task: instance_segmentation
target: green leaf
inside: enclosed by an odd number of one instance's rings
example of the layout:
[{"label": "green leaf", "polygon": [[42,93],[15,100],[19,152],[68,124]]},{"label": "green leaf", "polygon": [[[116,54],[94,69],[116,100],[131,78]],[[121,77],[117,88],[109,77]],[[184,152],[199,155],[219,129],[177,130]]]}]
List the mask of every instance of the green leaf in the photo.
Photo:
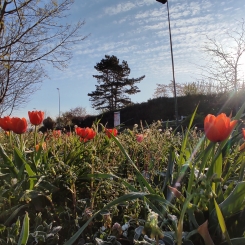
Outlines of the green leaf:
[{"label": "green leaf", "polygon": [[184,153],[185,151],[188,138],[189,131],[191,127],[196,114],[196,112],[198,108],[198,105],[195,109],[195,110],[192,115],[188,128],[185,133],[183,141],[181,145],[180,155],[178,160],[178,164],[179,166],[185,163],[184,157]]},{"label": "green leaf", "polygon": [[182,239],[183,225],[184,217],[187,209],[189,205],[191,200],[193,197],[193,195],[188,195],[187,198],[186,198],[181,211],[180,217],[178,222],[177,233],[177,244],[180,245],[182,244]]},{"label": "green leaf", "polygon": [[245,181],[238,183],[234,189],[226,199],[219,205],[225,218],[229,217],[244,209],[245,207],[245,202],[244,204],[245,196]]},{"label": "green leaf", "polygon": [[19,172],[18,170],[12,161],[8,156],[4,150],[1,144],[0,145],[0,155],[2,158],[5,164],[9,169],[13,176],[13,177],[18,178],[18,172]]},{"label": "green leaf", "polygon": [[174,162],[174,150],[172,147],[171,150],[169,152],[168,165],[166,175],[164,180],[164,184],[162,190],[163,191],[164,191],[167,185],[172,185],[173,174]]},{"label": "green leaf", "polygon": [[[232,244],[233,245],[240,245],[245,244],[245,238],[244,237],[240,237],[238,238],[234,238],[230,240]],[[229,245],[229,243],[227,242],[225,242],[220,245]]]},{"label": "green leaf", "polygon": [[221,211],[218,204],[217,203],[215,199],[214,198],[214,202],[217,215],[220,226],[223,233],[225,233],[227,231],[225,222]]},{"label": "green leaf", "polygon": [[[15,162],[18,163],[18,166],[24,166],[28,175],[30,179],[30,190],[32,190],[34,186],[34,181],[35,183],[36,178],[32,178],[37,175],[36,174],[31,168],[29,164],[28,164],[24,158],[24,157],[21,151],[16,147],[14,148],[15,158]],[[23,174],[23,171],[19,171],[19,177],[20,179]]]},{"label": "green leaf", "polygon": [[226,226],[224,218],[220,208],[215,199],[214,198],[214,202],[217,215],[220,226],[223,234],[224,234],[229,245],[232,245]]},{"label": "green leaf", "polygon": [[18,243],[17,245],[26,245],[29,237],[29,217],[27,211],[26,213],[23,221],[21,233],[19,238]]},{"label": "green leaf", "polygon": [[20,210],[26,207],[28,207],[28,204],[24,204],[26,205],[21,205],[20,207],[16,206],[16,209],[13,210],[11,207],[11,210],[9,210],[11,214],[5,222],[4,225],[10,225],[10,223],[18,214]]},{"label": "green leaf", "polygon": [[44,176],[43,175],[35,185],[35,188],[37,188],[37,187],[41,189],[46,193],[48,191],[50,192],[48,193],[53,193],[59,190],[60,189],[49,182],[45,180],[43,180]]}]

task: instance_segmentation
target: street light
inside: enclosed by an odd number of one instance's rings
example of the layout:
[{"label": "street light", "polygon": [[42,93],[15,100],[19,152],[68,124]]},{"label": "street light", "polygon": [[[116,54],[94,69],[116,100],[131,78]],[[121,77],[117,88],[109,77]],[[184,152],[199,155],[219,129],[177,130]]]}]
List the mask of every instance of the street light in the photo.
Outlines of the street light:
[{"label": "street light", "polygon": [[60,92],[59,88],[57,88],[59,97],[59,121],[58,125],[60,128]]},{"label": "street light", "polygon": [[174,92],[175,108],[176,125],[177,127],[178,125],[178,108],[177,103],[176,86],[175,78],[174,65],[173,53],[172,44],[172,38],[171,33],[170,18],[169,9],[168,0],[156,0],[156,1],[161,3],[163,4],[167,3],[168,18],[169,30],[170,45],[171,53],[172,69],[173,84],[174,88]]}]

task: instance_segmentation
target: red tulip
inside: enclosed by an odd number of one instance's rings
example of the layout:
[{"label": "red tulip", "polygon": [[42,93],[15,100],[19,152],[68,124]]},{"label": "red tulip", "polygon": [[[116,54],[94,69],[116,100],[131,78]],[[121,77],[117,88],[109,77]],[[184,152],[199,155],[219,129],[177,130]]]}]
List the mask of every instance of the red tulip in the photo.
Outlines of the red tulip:
[{"label": "red tulip", "polygon": [[77,135],[81,136],[80,137],[80,140],[84,142],[86,142],[86,141],[94,138],[96,134],[96,133],[93,129],[88,127],[84,128],[77,127],[75,130]]},{"label": "red tulip", "polygon": [[213,115],[209,114],[205,117],[204,124],[204,128],[205,134],[208,139],[213,142],[219,142],[224,140],[228,138],[235,126],[236,126],[237,120],[236,120],[231,121],[229,116],[228,118],[224,113],[222,113],[216,117]]},{"label": "red tulip", "polygon": [[76,134],[80,136],[81,132],[83,129],[79,127],[76,127],[75,130]]},{"label": "red tulip", "polygon": [[136,135],[136,139],[140,144],[144,139],[144,135],[142,134],[138,134]]},{"label": "red tulip", "polygon": [[57,138],[61,136],[61,130],[53,130],[53,135],[56,139]]},{"label": "red tulip", "polygon": [[5,131],[10,131],[12,126],[11,118],[9,116],[5,116],[7,117],[0,118],[0,127]]},{"label": "red tulip", "polygon": [[26,132],[27,128],[27,122],[25,118],[23,118],[13,117],[11,120],[11,125],[12,123],[11,129],[14,133],[18,134],[22,134]]},{"label": "red tulip", "polygon": [[112,128],[114,129],[105,129],[105,132],[108,137],[111,138],[111,135],[116,136],[117,136],[118,132],[116,128]]},{"label": "red tulip", "polygon": [[244,140],[245,140],[245,129],[243,128],[242,127],[242,132]]},{"label": "red tulip", "polygon": [[28,111],[29,118],[31,123],[32,124],[36,126],[41,124],[43,122],[44,118],[44,112],[42,111]]}]

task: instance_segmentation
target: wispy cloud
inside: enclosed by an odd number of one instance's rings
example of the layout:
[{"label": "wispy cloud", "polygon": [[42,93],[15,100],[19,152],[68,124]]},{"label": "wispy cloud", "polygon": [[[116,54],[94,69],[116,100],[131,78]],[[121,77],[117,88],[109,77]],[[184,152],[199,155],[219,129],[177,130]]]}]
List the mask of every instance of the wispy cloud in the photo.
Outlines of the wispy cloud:
[{"label": "wispy cloud", "polygon": [[110,15],[115,15],[121,13],[126,12],[136,7],[137,6],[133,3],[131,2],[127,2],[125,3],[121,3],[114,6],[108,7],[104,9],[105,14]]},{"label": "wispy cloud", "polygon": [[[155,0],[115,0],[111,1],[103,0],[84,0],[82,1],[75,1],[72,14],[76,14],[77,18],[86,17],[85,33],[91,33],[91,36],[84,41],[74,47],[74,58],[69,63],[68,69],[63,73],[57,73],[50,69],[55,91],[57,86],[66,86],[60,91],[69,91],[69,85],[72,90],[72,96],[68,98],[68,95],[62,94],[62,101],[72,102],[72,97],[79,99],[73,101],[74,105],[70,104],[70,108],[73,108],[80,103],[84,106],[89,106],[87,94],[95,88],[96,80],[92,76],[98,72],[93,68],[106,54],[111,55],[116,55],[121,61],[126,59],[131,69],[131,77],[146,75],[146,77],[139,85],[141,93],[135,95],[133,101],[147,101],[152,95],[156,87],[155,83],[169,83],[172,78],[170,49],[168,23],[166,6],[156,2]],[[202,48],[206,40],[206,35],[213,37],[219,40],[224,40],[225,29],[235,30],[237,20],[244,16],[245,0],[231,0],[190,0],[186,1],[180,0],[169,0],[173,49],[176,77],[176,82],[192,82],[198,71],[195,64],[200,64],[204,61],[201,57],[205,56],[202,52]]]}]

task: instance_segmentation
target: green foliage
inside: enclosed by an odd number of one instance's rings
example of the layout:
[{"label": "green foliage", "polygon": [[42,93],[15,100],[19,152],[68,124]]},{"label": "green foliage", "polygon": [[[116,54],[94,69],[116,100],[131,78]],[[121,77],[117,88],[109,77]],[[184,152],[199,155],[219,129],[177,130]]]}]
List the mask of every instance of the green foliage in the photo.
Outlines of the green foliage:
[{"label": "green foliage", "polygon": [[[245,211],[244,151],[239,149],[244,140],[240,130],[243,125],[241,120],[229,139],[219,143],[212,143],[205,138],[204,133],[193,127],[197,108],[190,118],[188,127],[178,132],[169,127],[164,127],[161,121],[157,121],[145,127],[141,124],[124,130],[117,136],[106,137],[103,125],[98,123],[93,125],[96,135],[94,139],[83,143],[75,133],[59,135],[52,131],[42,134],[35,131],[19,136],[0,133],[0,244],[64,244],[68,245],[85,243],[118,245],[124,241],[131,244],[159,244],[161,239],[166,244],[204,245],[211,244],[236,244],[243,240],[245,229]],[[239,119],[244,111],[245,103],[234,118]],[[138,143],[136,135],[141,135],[143,140]]]},{"label": "green foliage", "polygon": [[119,60],[116,56],[105,55],[105,59],[102,59],[94,68],[101,74],[92,76],[96,78],[99,85],[96,85],[96,90],[87,95],[91,97],[90,100],[92,103],[92,107],[98,110],[113,111],[111,110],[119,109],[131,104],[131,98],[127,95],[131,95],[140,92],[139,88],[135,84],[143,80],[145,76],[142,76],[138,78],[127,78],[130,74],[130,69],[127,63],[124,59],[120,65]]},{"label": "green foliage", "polygon": [[[194,119],[194,125],[196,125],[200,128],[203,128],[203,121],[204,117],[208,114],[212,114],[217,115],[220,111],[229,115],[236,112],[236,102],[239,108],[244,102],[245,90],[240,90],[236,96],[232,93],[223,93],[207,95],[200,94],[196,95],[190,95],[186,96],[178,97],[178,116],[186,116],[191,117],[194,110],[198,105],[197,115]],[[174,115],[174,98],[162,97],[159,98],[151,99],[146,102],[136,104],[132,104],[120,110],[121,121],[122,125],[126,128],[132,128],[134,124],[139,124],[140,120],[144,123],[151,124],[155,121],[159,120],[166,121],[171,120],[175,120]],[[113,127],[114,119],[114,111],[110,112],[105,112],[97,116],[89,116],[84,119],[81,123],[76,125],[87,126],[92,126],[93,122],[99,119],[103,125],[107,124],[109,127]],[[187,127],[189,124],[189,120],[183,122],[183,127]]]}]

